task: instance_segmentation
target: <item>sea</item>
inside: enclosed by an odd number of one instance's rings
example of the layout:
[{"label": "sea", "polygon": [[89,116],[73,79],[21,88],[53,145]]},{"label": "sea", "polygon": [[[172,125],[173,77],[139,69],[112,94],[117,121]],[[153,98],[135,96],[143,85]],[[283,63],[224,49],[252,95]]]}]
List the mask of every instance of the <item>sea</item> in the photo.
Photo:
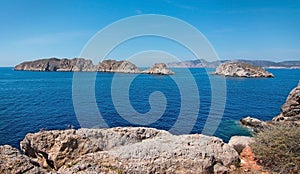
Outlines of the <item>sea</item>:
[{"label": "sea", "polygon": [[[14,71],[12,67],[2,67],[0,71],[0,145],[7,144],[19,148],[19,144],[27,133],[32,133],[42,130],[62,130],[71,128],[92,127],[114,127],[135,126],[151,127],[166,130],[176,134],[202,133],[217,136],[227,143],[231,136],[238,135],[251,136],[251,130],[240,125],[239,120],[244,117],[249,116],[258,118],[262,120],[269,120],[280,113],[280,108],[285,101],[289,93],[298,83],[300,79],[300,69],[266,69],[274,74],[275,78],[234,78],[212,75],[214,69],[196,68],[185,69],[173,68],[175,75],[169,76],[142,74],[102,73],[96,73],[82,72],[78,73],[68,72],[46,72]],[[85,91],[78,95],[80,89],[89,91],[90,96],[85,96]],[[88,81],[80,80],[74,81],[75,77],[88,78]],[[86,124],[85,120],[94,124]]]}]

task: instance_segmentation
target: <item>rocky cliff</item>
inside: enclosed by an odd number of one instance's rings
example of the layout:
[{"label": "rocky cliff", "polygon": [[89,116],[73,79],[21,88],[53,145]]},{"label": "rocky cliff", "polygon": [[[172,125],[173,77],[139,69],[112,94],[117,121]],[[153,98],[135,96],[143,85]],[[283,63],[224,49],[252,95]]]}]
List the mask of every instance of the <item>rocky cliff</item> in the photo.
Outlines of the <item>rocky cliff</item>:
[{"label": "rocky cliff", "polygon": [[234,77],[245,77],[249,78],[268,77],[274,77],[274,75],[273,74],[268,72],[264,69],[261,67],[255,66],[247,63],[241,62],[226,62],[218,66],[214,74],[219,75],[229,76]]},{"label": "rocky cliff", "polygon": [[298,86],[293,89],[289,94],[287,98],[285,103],[282,106],[280,115],[277,116],[272,119],[272,121],[279,122],[291,123],[296,124],[300,126],[300,82],[299,80]]},{"label": "rocky cliff", "polygon": [[239,121],[244,125],[250,127],[256,132],[258,132],[262,130],[269,125],[276,124],[292,124],[298,126],[300,126],[300,82],[299,80],[298,86],[293,89],[289,94],[287,98],[285,103],[282,105],[281,109],[281,113],[277,116],[276,116],[270,121],[262,121],[258,119],[249,117],[243,118]]},{"label": "rocky cliff", "polygon": [[150,69],[146,70],[145,70],[141,73],[150,74],[156,74],[167,75],[171,75],[175,74],[174,72],[169,69],[165,63],[157,63],[153,65]]},{"label": "rocky cliff", "polygon": [[0,172],[3,173],[39,173],[44,173],[48,172],[57,173],[222,173],[230,171],[230,167],[233,168],[232,164],[236,163],[238,159],[238,154],[233,147],[225,143],[219,138],[207,136],[199,134],[189,135],[181,135],[177,136],[165,131],[149,128],[111,128],[109,129],[91,129],[44,131],[32,134],[28,134],[20,144],[24,155],[20,154],[17,150],[8,146],[0,146]]}]

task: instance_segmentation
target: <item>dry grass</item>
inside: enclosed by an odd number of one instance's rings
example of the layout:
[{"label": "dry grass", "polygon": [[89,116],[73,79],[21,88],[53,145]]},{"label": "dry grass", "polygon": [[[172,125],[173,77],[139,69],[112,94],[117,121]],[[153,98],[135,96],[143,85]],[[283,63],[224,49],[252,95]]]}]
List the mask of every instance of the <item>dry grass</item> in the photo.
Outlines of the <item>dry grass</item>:
[{"label": "dry grass", "polygon": [[273,172],[286,173],[298,173],[300,170],[300,129],[299,127],[284,125],[275,125],[267,128],[262,132],[254,136],[254,143],[250,144],[256,157],[265,168]]}]

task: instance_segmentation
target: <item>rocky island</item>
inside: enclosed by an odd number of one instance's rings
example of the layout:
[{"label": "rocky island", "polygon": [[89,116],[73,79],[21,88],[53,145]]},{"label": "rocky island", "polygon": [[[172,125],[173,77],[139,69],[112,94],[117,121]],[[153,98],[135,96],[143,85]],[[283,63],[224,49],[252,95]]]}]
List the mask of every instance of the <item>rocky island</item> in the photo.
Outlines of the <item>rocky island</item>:
[{"label": "rocky island", "polygon": [[100,72],[109,72],[126,73],[141,73],[141,71],[137,66],[132,63],[128,61],[123,61],[109,60],[105,60],[101,62],[100,62],[97,67],[97,71]]},{"label": "rocky island", "polygon": [[22,71],[70,71],[74,72],[83,71],[97,71],[96,67],[93,64],[91,60],[87,60],[82,58],[66,59],[63,59],[52,58],[48,59],[41,59],[33,61],[27,61],[15,66],[13,70]]},{"label": "rocky island", "polygon": [[222,64],[221,64],[216,68],[215,75],[221,75],[233,77],[237,77],[256,78],[264,77],[271,78],[275,76],[271,73],[267,72],[264,68],[252,65],[252,64],[241,62],[226,62]]},{"label": "rocky island", "polygon": [[150,74],[156,74],[167,75],[171,75],[176,74],[168,68],[166,64],[162,63],[157,63],[153,65],[150,69],[146,70],[145,70],[141,73]]},{"label": "rocky island", "polygon": [[79,58],[69,59],[63,59],[52,58],[48,59],[41,59],[33,61],[27,61],[15,66],[13,70],[20,71],[46,71],[53,72],[51,71],[62,72],[102,72],[125,73],[135,73],[152,74],[167,75],[171,75],[176,74],[168,68],[165,63],[158,63],[151,67],[150,69],[142,71],[134,64],[128,61],[107,60],[101,61],[98,65],[94,65],[92,61],[88,59]]}]

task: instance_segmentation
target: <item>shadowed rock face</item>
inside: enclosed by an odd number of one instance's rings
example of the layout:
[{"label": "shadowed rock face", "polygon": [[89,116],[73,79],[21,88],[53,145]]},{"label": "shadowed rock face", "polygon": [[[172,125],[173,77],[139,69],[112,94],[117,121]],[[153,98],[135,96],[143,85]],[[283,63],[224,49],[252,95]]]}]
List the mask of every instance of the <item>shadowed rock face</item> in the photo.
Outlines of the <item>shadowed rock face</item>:
[{"label": "shadowed rock face", "polygon": [[156,74],[167,75],[171,75],[176,74],[168,68],[165,63],[157,63],[153,65],[150,69],[146,70],[145,70],[141,73],[150,74]]},{"label": "shadowed rock face", "polygon": [[219,75],[229,76],[234,77],[245,77],[250,78],[269,77],[274,77],[274,75],[273,74],[268,72],[264,69],[261,67],[255,66],[247,63],[241,62],[227,62],[218,66],[214,74]]},{"label": "shadowed rock face", "polygon": [[300,82],[299,80],[298,86],[291,91],[288,96],[285,103],[282,106],[280,115],[277,116],[272,119],[272,121],[278,122],[282,122],[293,123],[299,125],[300,125]]},{"label": "shadowed rock face", "polygon": [[[28,134],[20,144],[21,148],[24,153],[22,157],[26,158],[27,163],[19,163],[19,167],[5,160],[0,161],[2,166],[15,170],[22,165],[31,167],[33,164],[29,162],[29,158],[31,162],[36,161],[37,166],[33,167],[41,166],[38,169],[61,173],[126,173],[211,173],[230,171],[229,166],[238,160],[238,154],[232,147],[225,143],[219,138],[196,134],[194,135],[183,135],[177,136],[165,131],[149,128],[126,128],[92,129],[67,130],[57,131],[43,131],[32,134]],[[4,153],[0,148],[0,160]]]},{"label": "shadowed rock face", "polygon": [[0,173],[3,174],[20,173],[18,174],[25,173],[46,173],[46,170],[39,167],[38,163],[33,163],[35,162],[31,161],[29,157],[21,154],[17,149],[7,145],[3,145],[5,146],[0,146]]}]

